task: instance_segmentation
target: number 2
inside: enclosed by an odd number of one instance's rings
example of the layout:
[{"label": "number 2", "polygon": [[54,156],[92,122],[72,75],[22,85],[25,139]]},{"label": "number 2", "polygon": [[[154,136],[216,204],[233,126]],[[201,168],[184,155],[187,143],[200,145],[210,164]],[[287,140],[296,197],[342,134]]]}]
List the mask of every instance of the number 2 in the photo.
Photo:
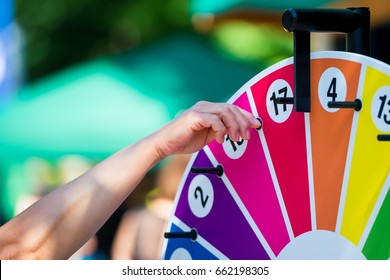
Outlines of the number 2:
[{"label": "number 2", "polygon": [[203,208],[205,208],[208,200],[209,198],[209,196],[204,197],[203,191],[201,187],[199,186],[198,185],[195,189],[194,195],[195,199],[198,199],[198,192],[200,196],[201,205],[202,203]]}]

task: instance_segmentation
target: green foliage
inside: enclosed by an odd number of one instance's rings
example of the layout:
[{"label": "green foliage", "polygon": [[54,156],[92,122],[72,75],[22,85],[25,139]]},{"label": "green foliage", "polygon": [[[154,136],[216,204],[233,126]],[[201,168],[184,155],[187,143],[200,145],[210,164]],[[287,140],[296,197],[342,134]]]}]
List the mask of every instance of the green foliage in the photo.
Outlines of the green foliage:
[{"label": "green foliage", "polygon": [[282,27],[278,28],[269,24],[258,24],[242,21],[235,20],[221,23],[214,28],[211,36],[224,52],[237,59],[250,64],[260,67],[267,67],[277,62],[293,55],[293,39],[290,33],[285,32]]},{"label": "green foliage", "polygon": [[167,0],[163,1],[147,0],[114,0],[110,1],[98,0],[37,0],[31,1],[15,0],[17,22],[20,26],[25,40],[26,64],[28,78],[32,80],[74,63],[96,57],[105,54],[119,52],[133,48],[141,43],[149,41],[179,28],[188,28],[190,24],[190,19],[187,0]]},{"label": "green foliage", "polygon": [[[25,63],[27,77],[30,81],[75,63],[95,58],[99,56],[131,50],[142,43],[149,42],[179,29],[192,29],[189,7],[191,0],[166,0],[162,1],[150,0],[35,0],[32,1],[15,0],[17,22],[21,28],[25,44]],[[262,25],[241,21],[229,21],[216,26],[213,31],[205,36],[211,36],[214,40],[215,45],[232,59],[254,65],[257,69],[261,69],[292,55],[292,40],[291,35],[280,29],[267,25]]]}]

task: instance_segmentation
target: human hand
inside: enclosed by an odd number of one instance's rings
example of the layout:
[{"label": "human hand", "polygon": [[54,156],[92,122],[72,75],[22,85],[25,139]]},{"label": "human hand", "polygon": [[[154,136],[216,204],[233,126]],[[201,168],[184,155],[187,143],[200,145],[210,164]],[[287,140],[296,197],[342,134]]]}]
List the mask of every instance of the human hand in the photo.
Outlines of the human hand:
[{"label": "human hand", "polygon": [[204,101],[200,101],[177,118],[166,125],[156,133],[157,146],[156,148],[162,158],[175,154],[182,153],[192,153],[201,149],[215,139],[220,143],[224,143],[224,137],[227,133],[232,141],[239,141],[239,139],[249,140],[250,136],[249,128],[257,128],[261,127],[261,123],[250,113],[234,105],[225,103],[213,103]]}]

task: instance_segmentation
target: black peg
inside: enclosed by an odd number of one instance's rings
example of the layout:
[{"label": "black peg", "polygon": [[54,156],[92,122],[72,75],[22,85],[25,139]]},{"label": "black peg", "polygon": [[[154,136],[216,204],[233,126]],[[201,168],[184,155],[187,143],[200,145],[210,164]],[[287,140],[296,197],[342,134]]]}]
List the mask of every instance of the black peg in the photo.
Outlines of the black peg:
[{"label": "black peg", "polygon": [[380,134],[377,136],[377,140],[380,141],[390,141],[390,134]]},{"label": "black peg", "polygon": [[292,97],[278,97],[280,98],[276,98],[276,103],[279,104],[294,104],[294,98]]},{"label": "black peg", "polygon": [[260,126],[257,128],[256,129],[257,131],[258,129],[258,131],[262,129],[263,125],[263,122],[261,118],[257,118],[257,119],[260,123]]},{"label": "black peg", "polygon": [[197,235],[198,235],[197,231],[195,229],[191,229],[191,231],[187,232],[166,232],[164,233],[164,237],[168,239],[177,238],[183,238],[190,239],[194,241],[197,239]]},{"label": "black peg", "polygon": [[356,99],[355,101],[347,101],[343,102],[341,101],[332,101],[328,102],[328,107],[331,108],[350,108],[355,110],[356,111],[360,111],[362,107],[362,103],[360,99]]},{"label": "black peg", "polygon": [[192,167],[190,171],[192,172],[190,173],[203,174],[215,174],[220,177],[221,176],[223,175],[223,169],[222,165],[219,165],[215,167]]}]

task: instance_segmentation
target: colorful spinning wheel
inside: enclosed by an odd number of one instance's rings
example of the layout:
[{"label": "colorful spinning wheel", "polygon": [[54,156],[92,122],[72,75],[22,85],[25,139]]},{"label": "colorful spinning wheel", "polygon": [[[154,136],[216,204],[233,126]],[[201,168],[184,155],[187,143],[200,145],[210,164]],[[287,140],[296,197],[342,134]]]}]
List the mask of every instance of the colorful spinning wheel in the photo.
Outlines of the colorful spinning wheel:
[{"label": "colorful spinning wheel", "polygon": [[252,129],[250,141],[232,142],[227,135],[224,145],[213,142],[192,156],[178,191],[163,250],[163,259],[389,259],[390,252],[390,66],[366,56],[344,52],[320,52],[311,54],[311,113],[296,112],[291,104],[279,104],[278,97],[293,98],[294,80],[293,58],[280,62],[260,73],[243,86],[228,102],[237,105],[262,119],[263,127],[259,131]]}]

